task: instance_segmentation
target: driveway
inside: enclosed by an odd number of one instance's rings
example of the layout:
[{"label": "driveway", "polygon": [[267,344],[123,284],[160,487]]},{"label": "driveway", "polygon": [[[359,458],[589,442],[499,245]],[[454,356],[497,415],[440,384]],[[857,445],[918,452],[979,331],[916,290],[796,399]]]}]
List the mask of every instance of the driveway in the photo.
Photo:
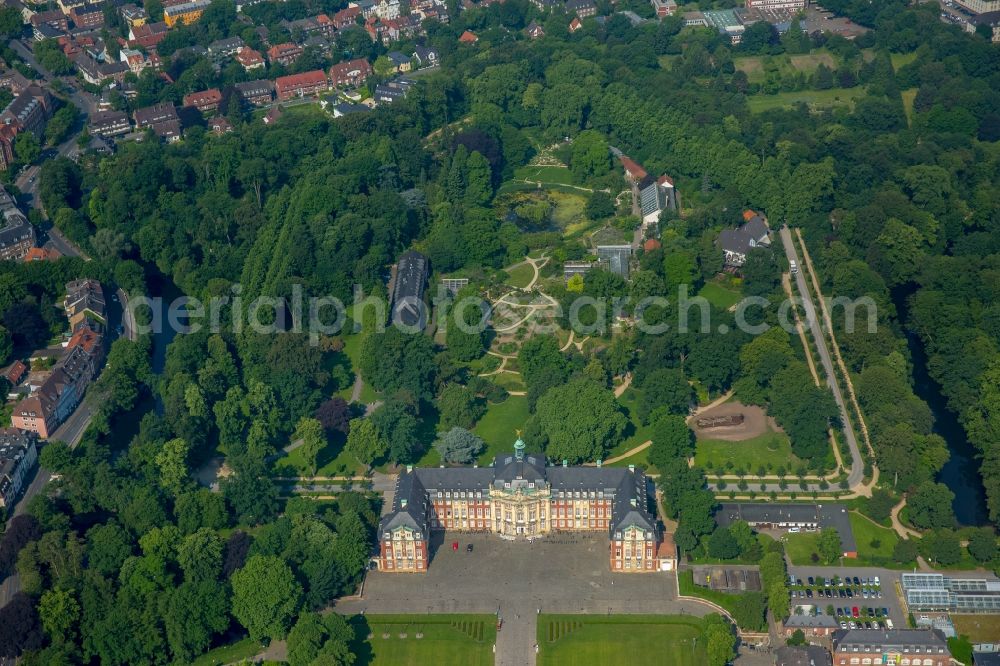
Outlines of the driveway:
[{"label": "driveway", "polygon": [[[623,574],[613,573],[609,570],[607,537],[603,534],[580,534],[553,536],[529,542],[503,540],[496,535],[434,532],[432,536],[430,565],[426,574],[401,574],[369,572],[361,599],[341,599],[334,608],[341,613],[471,613],[500,614],[504,622],[497,640],[497,666],[523,666],[535,664],[536,613],[690,614],[702,616],[711,611],[708,607],[695,603],[677,601],[674,573]],[[452,552],[451,545],[456,540],[460,545],[459,552]],[[466,544],[474,545],[473,553],[466,552]]]}]

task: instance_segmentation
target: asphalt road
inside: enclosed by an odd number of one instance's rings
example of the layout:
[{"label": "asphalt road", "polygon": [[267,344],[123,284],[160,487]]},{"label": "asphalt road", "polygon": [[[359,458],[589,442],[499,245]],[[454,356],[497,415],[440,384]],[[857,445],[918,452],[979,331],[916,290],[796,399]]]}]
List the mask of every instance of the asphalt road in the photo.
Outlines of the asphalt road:
[{"label": "asphalt road", "polygon": [[[81,129],[86,126],[88,117],[97,110],[97,101],[96,97],[80,89],[77,82],[71,77],[56,77],[40,65],[34,57],[32,52],[21,40],[11,40],[8,45],[40,74],[48,85],[57,79],[62,80],[68,89],[73,89],[71,93],[61,93],[81,111]],[[32,207],[43,211],[38,192],[40,165],[32,165],[21,173],[14,182]],[[54,226],[44,232],[49,244],[65,256],[78,256],[89,258],[80,249],[62,235]],[[55,148],[56,156],[73,158],[79,151],[76,143],[78,135],[75,131],[68,139]]]},{"label": "asphalt road", "polygon": [[[788,261],[797,263],[799,269],[794,277],[797,288],[802,300],[802,305],[806,315],[806,323],[810,330],[827,377],[827,384],[832,392],[842,420],[845,425],[851,422],[849,418],[844,398],[835,374],[831,357],[816,309],[811,299],[803,273],[802,262],[796,253],[789,228],[785,226],[779,231]],[[848,477],[848,483],[852,489],[862,483],[864,473],[864,466],[856,437],[852,428],[846,426],[843,431],[851,453],[852,461]]]}]

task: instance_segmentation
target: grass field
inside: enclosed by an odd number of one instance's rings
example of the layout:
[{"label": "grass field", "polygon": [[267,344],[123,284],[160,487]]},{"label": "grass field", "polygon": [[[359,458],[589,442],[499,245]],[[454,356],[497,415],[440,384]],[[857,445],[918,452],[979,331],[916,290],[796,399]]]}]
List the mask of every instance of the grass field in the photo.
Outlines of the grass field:
[{"label": "grass field", "polygon": [[429,663],[438,666],[488,666],[494,663],[493,646],[496,640],[495,617],[491,615],[366,615],[353,617],[351,621],[358,637],[351,651],[356,655],[355,666],[422,666]]},{"label": "grass field", "polygon": [[711,304],[720,309],[725,310],[739,302],[742,296],[740,292],[728,288],[715,282],[707,282],[696,295],[706,298]]},{"label": "grass field", "polygon": [[[318,457],[318,465],[317,476],[335,476],[343,474],[354,475],[364,474],[364,468],[354,457],[343,451],[343,445],[339,443],[329,445],[322,450]],[[306,464],[300,447],[292,451],[275,462],[273,467],[280,472],[284,468],[291,468],[301,475],[307,475]]]},{"label": "grass field", "polygon": [[971,615],[949,614],[957,633],[963,636],[967,636],[972,643],[985,642],[996,642],[1000,634],[1000,615]]},{"label": "grass field", "polygon": [[857,543],[859,559],[870,561],[875,560],[891,560],[893,549],[900,538],[894,530],[876,525],[864,516],[851,512],[849,516],[852,529]]},{"label": "grass field", "polygon": [[700,640],[702,633],[702,622],[692,617],[641,615],[635,616],[541,615],[537,622],[538,666],[564,666],[582,664],[600,664],[604,666],[624,666],[635,663],[669,663],[673,666],[700,666],[708,661],[704,642]]},{"label": "grass field", "polygon": [[[619,397],[618,401],[630,422],[625,439],[608,453],[609,458],[619,455],[646,442],[651,438],[652,426],[644,426],[640,421],[637,414],[641,391],[630,387]],[[646,450],[621,462],[620,465],[636,464],[646,461]]]},{"label": "grass field", "polygon": [[247,638],[237,642],[211,650],[192,661],[192,666],[213,666],[238,662],[256,655],[264,649],[258,641]]},{"label": "grass field", "polygon": [[[710,469],[707,464],[711,463],[711,473],[723,473],[725,462],[732,461],[734,469],[741,468],[754,475],[759,466],[763,465],[771,471],[783,466],[790,473],[802,462],[791,451],[790,440],[786,434],[773,431],[741,442],[733,442],[718,440],[699,440],[696,445],[695,461],[697,465],[705,469]],[[789,484],[794,486],[793,479],[789,477]]]},{"label": "grass field", "polygon": [[551,216],[552,222],[566,233],[570,233],[580,225],[587,226],[592,223],[584,214],[586,199],[583,194],[556,190],[550,190],[548,193],[550,200],[555,204]]},{"label": "grass field", "polygon": [[525,166],[515,169],[514,178],[518,180],[527,180],[548,183],[569,185],[573,184],[573,178],[569,169],[565,167],[555,166]]},{"label": "grass field", "polygon": [[782,108],[791,108],[799,102],[804,102],[810,107],[834,107],[839,106],[852,107],[854,100],[865,95],[865,89],[857,87],[855,88],[835,88],[827,90],[808,90],[793,92],[781,93],[774,95],[754,95],[747,98],[749,108],[752,113],[759,113]]},{"label": "grass field", "polygon": [[[350,361],[350,372],[353,377],[358,371],[361,348],[363,337],[361,334],[343,335],[344,345],[343,353]],[[365,383],[362,389],[359,400],[362,404],[366,404],[376,401],[379,395],[373,390],[371,386]],[[350,385],[338,391],[338,395],[346,400],[350,399],[352,391],[352,387]],[[348,322],[345,326],[345,330],[351,330],[352,323]]]},{"label": "grass field", "polygon": [[528,417],[527,399],[523,396],[509,396],[503,403],[489,405],[488,411],[472,430],[487,443],[487,449],[479,458],[479,464],[488,465],[496,455],[503,452],[511,452],[516,438],[515,429],[522,429]]},{"label": "grass field", "polygon": [[891,62],[894,70],[898,71],[899,68],[912,62],[918,57],[916,51],[908,53],[894,53],[890,54]]},{"label": "grass field", "polygon": [[531,265],[526,262],[506,271],[509,276],[505,283],[516,288],[526,288],[534,275],[534,270]]},{"label": "grass field", "polygon": [[767,77],[767,72],[774,71],[784,74],[791,74],[796,72],[813,73],[822,63],[833,69],[837,67],[836,58],[830,53],[826,51],[818,51],[810,54],[790,55],[784,54],[776,56],[751,56],[734,58],[733,63],[736,69],[743,71],[751,82],[763,82]]},{"label": "grass field", "polygon": [[912,124],[914,102],[918,89],[914,88],[901,91],[901,96],[904,107],[904,110],[909,124]]}]

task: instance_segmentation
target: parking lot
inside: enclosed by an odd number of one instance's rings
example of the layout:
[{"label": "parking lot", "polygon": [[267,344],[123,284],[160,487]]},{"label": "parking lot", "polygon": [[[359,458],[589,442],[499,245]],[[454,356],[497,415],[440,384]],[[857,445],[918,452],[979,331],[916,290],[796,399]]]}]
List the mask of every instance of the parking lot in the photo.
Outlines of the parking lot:
[{"label": "parking lot", "polygon": [[[826,614],[829,606],[833,606],[838,622],[856,622],[880,623],[881,627],[886,627],[886,620],[891,620],[895,628],[905,628],[907,624],[902,604],[897,591],[900,572],[885,569],[854,567],[789,567],[789,574],[803,583],[790,586],[792,594],[791,607],[802,606],[811,606]],[[878,586],[873,582],[876,577],[879,582]],[[858,611],[857,616],[853,613],[856,607]],[[871,616],[866,610],[872,608]],[[858,579],[858,584],[854,584],[854,578]],[[828,590],[831,596],[825,595]],[[846,583],[849,576],[850,584]]]}]

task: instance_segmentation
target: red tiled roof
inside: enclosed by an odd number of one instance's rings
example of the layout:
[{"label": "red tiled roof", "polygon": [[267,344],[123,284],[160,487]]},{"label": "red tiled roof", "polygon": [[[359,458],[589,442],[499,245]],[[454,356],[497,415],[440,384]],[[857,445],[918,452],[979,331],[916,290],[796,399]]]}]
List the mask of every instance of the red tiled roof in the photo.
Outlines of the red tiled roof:
[{"label": "red tiled roof", "polygon": [[743,212],[743,218],[746,223],[758,214],[755,211],[748,209]]},{"label": "red tiled roof", "polygon": [[3,375],[12,385],[16,385],[24,375],[27,370],[27,366],[20,360],[16,360],[4,371]]},{"label": "red tiled roof", "polygon": [[473,43],[478,41],[478,37],[470,31],[466,30],[462,34],[459,38],[458,42],[459,41],[463,43]]},{"label": "red tiled roof", "polygon": [[644,178],[648,175],[645,169],[636,162],[627,156],[622,155],[619,160],[628,174],[632,179],[640,180]]},{"label": "red tiled roof", "polygon": [[651,251],[662,248],[661,242],[656,239],[651,238],[645,241],[643,247],[646,252]]},{"label": "red tiled roof", "polygon": [[222,99],[221,92],[215,88],[188,94],[183,97],[183,106],[197,106],[211,104],[218,104]]},{"label": "red tiled roof", "polygon": [[318,85],[327,81],[326,73],[321,70],[313,70],[307,72],[279,77],[275,80],[275,85],[279,90],[304,86]]}]

